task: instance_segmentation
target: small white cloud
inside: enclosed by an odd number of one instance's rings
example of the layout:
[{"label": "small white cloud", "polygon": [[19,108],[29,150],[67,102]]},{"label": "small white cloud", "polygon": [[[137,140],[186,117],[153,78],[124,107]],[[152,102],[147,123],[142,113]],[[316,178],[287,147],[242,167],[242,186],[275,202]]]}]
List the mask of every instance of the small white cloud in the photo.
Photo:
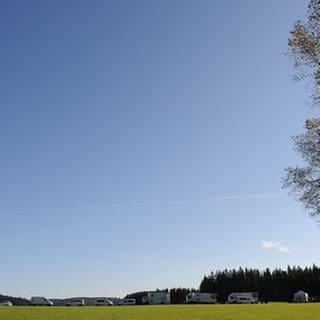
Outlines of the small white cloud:
[{"label": "small white cloud", "polygon": [[276,246],[276,250],[277,250],[284,253],[289,253],[291,251],[288,247],[281,245],[277,247]]},{"label": "small white cloud", "polygon": [[277,241],[262,241],[262,247],[269,249],[271,249],[279,246],[281,244]]},{"label": "small white cloud", "polygon": [[276,250],[283,253],[287,253],[291,252],[291,249],[283,244],[279,241],[261,241],[263,242],[261,244],[263,248]]}]

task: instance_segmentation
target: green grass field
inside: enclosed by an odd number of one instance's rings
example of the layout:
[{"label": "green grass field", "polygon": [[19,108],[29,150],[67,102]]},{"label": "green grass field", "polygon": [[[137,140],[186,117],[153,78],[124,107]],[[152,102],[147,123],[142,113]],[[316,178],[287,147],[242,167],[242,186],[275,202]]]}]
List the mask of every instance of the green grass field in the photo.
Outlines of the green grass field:
[{"label": "green grass field", "polygon": [[3,320],[212,320],[241,320],[245,319],[260,320],[315,320],[320,319],[320,304],[298,304],[276,303],[270,303],[266,305],[207,305],[153,306],[133,306],[111,307],[0,307],[0,319]]}]

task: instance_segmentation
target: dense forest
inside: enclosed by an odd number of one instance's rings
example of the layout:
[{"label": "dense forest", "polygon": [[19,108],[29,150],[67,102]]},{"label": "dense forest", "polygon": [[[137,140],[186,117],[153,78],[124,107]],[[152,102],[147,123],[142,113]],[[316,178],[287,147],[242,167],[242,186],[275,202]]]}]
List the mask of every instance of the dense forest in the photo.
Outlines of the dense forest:
[{"label": "dense forest", "polygon": [[258,292],[261,300],[270,301],[292,301],[293,293],[299,290],[302,290],[308,293],[312,300],[316,301],[320,301],[320,268],[314,265],[310,267],[303,268],[299,267],[292,267],[288,266],[286,270],[276,269],[272,271],[268,269],[263,270],[251,269],[226,270],[214,272],[204,277],[200,285],[200,292],[208,292],[217,293],[219,302],[226,301],[228,296],[231,292],[241,292],[243,291]]},{"label": "dense forest", "polygon": [[[186,288],[176,288],[160,290],[161,291],[169,291],[171,296],[171,304],[177,304],[184,303],[186,299],[186,295],[192,291],[197,291],[218,294],[218,301],[222,303],[226,302],[229,294],[233,292],[258,292],[260,301],[286,301],[291,302],[295,292],[302,290],[308,293],[311,301],[320,301],[320,268],[314,265],[311,267],[292,267],[288,266],[286,270],[278,269],[273,270],[267,269],[263,270],[244,268],[225,270],[213,272],[203,278],[198,290]],[[141,296],[146,294],[146,292],[139,292],[127,296],[127,297],[136,298],[138,304],[140,304]]]}]

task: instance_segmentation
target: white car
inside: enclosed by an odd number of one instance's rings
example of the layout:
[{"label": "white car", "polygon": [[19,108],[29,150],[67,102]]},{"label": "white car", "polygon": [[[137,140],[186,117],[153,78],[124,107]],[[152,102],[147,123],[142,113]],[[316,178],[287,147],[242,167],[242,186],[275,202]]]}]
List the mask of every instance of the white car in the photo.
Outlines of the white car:
[{"label": "white car", "polygon": [[53,306],[53,302],[46,298],[47,297],[39,296],[34,296],[33,298],[32,296],[30,303],[31,301],[31,305],[36,306]]},{"label": "white car", "polygon": [[5,302],[0,302],[0,306],[12,306],[12,303],[9,301],[3,301]]},{"label": "white car", "polygon": [[76,298],[78,299],[72,299],[68,301],[67,300],[66,306],[84,306],[85,304],[84,299],[80,298]]},{"label": "white car", "polygon": [[98,299],[96,299],[96,306],[112,306],[113,304],[113,302],[108,299],[102,298]]}]

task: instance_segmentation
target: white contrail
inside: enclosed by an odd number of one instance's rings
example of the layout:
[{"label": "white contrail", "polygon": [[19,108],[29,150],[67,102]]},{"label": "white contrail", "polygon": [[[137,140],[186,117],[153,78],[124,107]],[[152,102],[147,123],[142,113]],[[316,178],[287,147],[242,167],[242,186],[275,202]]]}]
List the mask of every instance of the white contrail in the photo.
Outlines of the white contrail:
[{"label": "white contrail", "polygon": [[112,202],[79,206],[71,207],[41,208],[43,209],[28,209],[11,211],[1,210],[1,215],[6,214],[16,214],[39,213],[56,213],[70,211],[77,211],[89,209],[109,208],[134,207],[162,206],[169,206],[192,205],[199,205],[217,201],[221,201],[248,200],[260,200],[277,199],[285,197],[283,193],[265,193],[263,194],[251,194],[216,196],[212,196],[205,198],[189,200],[164,201],[154,202]]}]

